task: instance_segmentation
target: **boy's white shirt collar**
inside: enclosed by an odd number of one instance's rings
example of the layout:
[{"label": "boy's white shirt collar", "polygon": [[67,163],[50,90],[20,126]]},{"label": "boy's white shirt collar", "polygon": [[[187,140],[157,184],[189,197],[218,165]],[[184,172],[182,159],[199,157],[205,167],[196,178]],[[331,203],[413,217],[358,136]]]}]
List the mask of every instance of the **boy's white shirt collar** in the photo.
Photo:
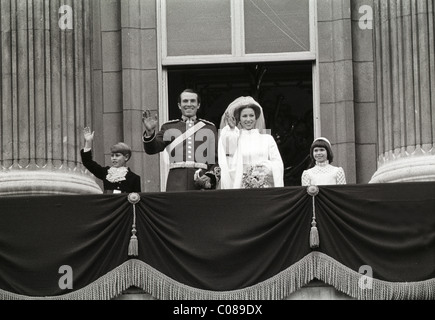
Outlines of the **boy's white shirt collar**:
[{"label": "boy's white shirt collar", "polygon": [[123,181],[127,179],[125,177],[128,171],[128,167],[123,167],[125,166],[121,167],[110,167],[108,171],[106,178],[108,181],[113,183]]}]

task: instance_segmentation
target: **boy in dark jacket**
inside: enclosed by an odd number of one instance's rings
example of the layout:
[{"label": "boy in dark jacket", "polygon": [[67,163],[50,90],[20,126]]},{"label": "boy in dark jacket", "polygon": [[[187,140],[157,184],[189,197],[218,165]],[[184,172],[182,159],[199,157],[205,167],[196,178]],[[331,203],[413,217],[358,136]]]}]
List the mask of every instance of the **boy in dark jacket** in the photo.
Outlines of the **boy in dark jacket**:
[{"label": "boy in dark jacket", "polygon": [[126,165],[131,156],[131,148],[126,144],[121,142],[116,144],[111,147],[111,156],[112,166],[103,167],[96,162],[92,160],[92,150],[91,150],[94,134],[88,126],[83,130],[85,142],[85,147],[81,151],[82,164],[96,177],[103,181],[104,189],[104,193],[122,193],[141,192],[141,185],[140,176],[132,172]]}]

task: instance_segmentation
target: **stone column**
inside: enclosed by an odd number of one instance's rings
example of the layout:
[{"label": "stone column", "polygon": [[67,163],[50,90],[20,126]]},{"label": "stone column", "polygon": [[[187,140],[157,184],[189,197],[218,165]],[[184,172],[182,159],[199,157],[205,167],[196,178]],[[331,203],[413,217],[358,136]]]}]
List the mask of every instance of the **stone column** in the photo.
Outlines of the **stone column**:
[{"label": "stone column", "polygon": [[317,1],[318,47],[319,56],[318,61],[319,75],[320,113],[321,131],[317,134],[328,138],[331,142],[334,155],[333,165],[344,167],[347,183],[356,183],[355,129],[353,72],[352,39],[351,4],[350,0],[335,0],[333,1]]},{"label": "stone column", "polygon": [[378,123],[378,169],[371,179],[371,183],[388,182],[426,181],[435,180],[435,153],[434,149],[435,127],[435,50],[433,1],[419,0],[375,0],[374,4],[376,72]]},{"label": "stone column", "polygon": [[[84,126],[92,125],[91,102],[91,39],[90,0],[68,0],[64,1],[48,0],[0,0],[1,24],[1,47],[0,51],[2,79],[0,98],[2,106],[0,116],[1,127],[0,132],[1,147],[0,152],[0,195],[61,194],[102,193],[95,180],[82,166],[79,152],[84,143],[82,132]],[[67,11],[59,12],[59,8],[67,4]],[[65,24],[59,25],[61,19]]]},{"label": "stone column", "polygon": [[157,20],[156,0],[131,0],[129,1],[121,1],[121,11],[122,55],[122,89],[123,125],[124,141],[132,147],[132,157],[130,165],[134,172],[140,175],[142,179],[142,191],[147,192],[153,192],[160,191],[160,168],[158,155],[148,155],[144,152],[142,138],[144,128],[142,122],[142,110],[149,109],[156,113],[159,109],[158,82]]},{"label": "stone column", "polygon": [[365,15],[366,11],[373,8],[373,0],[352,0],[351,4],[352,22],[352,44],[353,66],[353,74],[355,126],[356,182],[359,183],[368,183],[371,179],[373,174],[377,169],[377,142],[378,138],[377,133],[377,117],[375,79],[375,64],[373,28],[373,14]]}]

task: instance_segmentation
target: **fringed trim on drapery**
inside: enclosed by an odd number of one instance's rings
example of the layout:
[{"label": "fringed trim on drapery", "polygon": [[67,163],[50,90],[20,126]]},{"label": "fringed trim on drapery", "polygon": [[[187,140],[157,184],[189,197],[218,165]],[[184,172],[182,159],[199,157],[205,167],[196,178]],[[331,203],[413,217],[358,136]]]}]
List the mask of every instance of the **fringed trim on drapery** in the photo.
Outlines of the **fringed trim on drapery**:
[{"label": "fringed trim on drapery", "polygon": [[429,279],[424,281],[412,282],[392,282],[380,280],[373,278],[369,278],[370,285],[366,284],[362,284],[362,278],[366,276],[351,269],[340,263],[336,260],[320,252],[312,252],[313,264],[316,268],[314,273],[314,277],[326,283],[331,285],[338,290],[354,298],[361,300],[431,300],[435,299],[435,278]]},{"label": "fringed trim on drapery", "polygon": [[109,300],[117,296],[130,287],[135,285],[132,276],[137,268],[137,260],[128,260],[122,264],[90,284],[80,289],[63,295],[53,296],[37,296],[39,297],[21,295],[5,291],[0,289],[0,300]]},{"label": "fringed trim on drapery", "polygon": [[430,300],[435,299],[435,278],[418,282],[390,282],[369,278],[370,284],[361,285],[361,278],[365,276],[345,266],[334,259],[320,252],[312,252],[299,261],[271,278],[249,287],[230,291],[214,291],[195,288],[181,283],[165,275],[142,261],[135,259],[129,260],[92,283],[81,289],[64,295],[44,297],[32,297],[15,294],[0,289],[0,299],[31,299],[70,300],[106,300],[114,298],[130,287],[134,286],[140,288],[154,297],[161,300],[279,300],[287,297],[314,279],[320,280],[331,285],[340,291],[354,298],[364,300]]}]

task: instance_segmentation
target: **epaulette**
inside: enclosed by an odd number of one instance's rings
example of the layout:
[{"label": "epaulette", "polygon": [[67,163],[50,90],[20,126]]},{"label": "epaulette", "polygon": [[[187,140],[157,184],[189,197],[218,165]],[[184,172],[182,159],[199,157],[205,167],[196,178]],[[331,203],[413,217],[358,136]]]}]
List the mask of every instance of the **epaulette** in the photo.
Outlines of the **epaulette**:
[{"label": "epaulette", "polygon": [[211,122],[200,118],[199,121],[201,121],[207,124],[215,126],[215,124]]},{"label": "epaulette", "polygon": [[175,120],[170,120],[165,123],[172,123],[182,121],[179,119],[173,119]]}]

